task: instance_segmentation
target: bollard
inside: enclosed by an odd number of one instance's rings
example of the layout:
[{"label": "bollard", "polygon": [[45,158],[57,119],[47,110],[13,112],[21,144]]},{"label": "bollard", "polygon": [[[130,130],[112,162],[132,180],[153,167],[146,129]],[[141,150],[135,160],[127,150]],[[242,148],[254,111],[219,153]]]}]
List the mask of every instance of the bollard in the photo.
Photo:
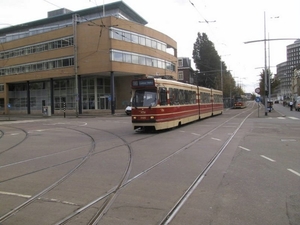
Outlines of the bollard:
[{"label": "bollard", "polygon": [[66,111],[65,113],[66,109],[66,103],[65,102],[63,103],[64,107],[64,118],[66,118]]}]

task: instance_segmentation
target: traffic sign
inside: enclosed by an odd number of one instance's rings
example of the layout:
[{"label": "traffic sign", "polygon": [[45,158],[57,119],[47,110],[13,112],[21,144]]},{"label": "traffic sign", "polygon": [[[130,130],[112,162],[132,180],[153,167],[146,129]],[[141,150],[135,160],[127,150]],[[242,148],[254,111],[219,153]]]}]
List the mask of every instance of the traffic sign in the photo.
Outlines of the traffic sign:
[{"label": "traffic sign", "polygon": [[255,93],[260,94],[260,88],[256,88],[255,91]]},{"label": "traffic sign", "polygon": [[256,102],[260,102],[260,97],[256,97],[255,100]]}]

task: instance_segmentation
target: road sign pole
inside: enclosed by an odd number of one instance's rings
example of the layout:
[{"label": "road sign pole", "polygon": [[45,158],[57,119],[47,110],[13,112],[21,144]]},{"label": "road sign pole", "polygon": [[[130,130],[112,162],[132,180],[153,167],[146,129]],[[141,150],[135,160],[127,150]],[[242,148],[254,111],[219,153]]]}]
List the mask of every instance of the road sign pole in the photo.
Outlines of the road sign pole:
[{"label": "road sign pole", "polygon": [[257,106],[258,110],[258,118],[259,116],[259,104],[261,99],[259,98],[261,97],[256,97],[255,100],[258,104],[258,108]]}]

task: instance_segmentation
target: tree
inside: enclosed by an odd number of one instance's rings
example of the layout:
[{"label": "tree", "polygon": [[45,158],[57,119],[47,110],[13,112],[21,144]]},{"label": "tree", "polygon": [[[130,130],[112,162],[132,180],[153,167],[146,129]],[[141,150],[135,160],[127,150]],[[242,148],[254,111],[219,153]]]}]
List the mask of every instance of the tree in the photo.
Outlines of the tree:
[{"label": "tree", "polygon": [[[267,83],[267,90],[265,90],[265,70],[262,70],[262,71],[259,76],[260,76],[260,80],[259,84],[260,90],[260,94],[264,96],[267,94],[268,97],[269,87],[268,80]],[[270,75],[271,91],[271,93],[274,93],[275,89],[280,85],[280,80],[279,80],[274,77],[273,76],[272,72],[268,69],[267,70],[267,81]]]},{"label": "tree", "polygon": [[[194,44],[193,55],[193,59],[196,66],[196,67],[200,72],[198,76],[198,85],[199,85],[211,88],[216,88],[217,81],[217,77],[220,76],[220,57],[215,49],[214,44],[210,41],[205,33],[201,34],[199,33],[198,32],[196,41]],[[226,69],[226,65],[224,68]]]},{"label": "tree", "polygon": [[[223,79],[223,97],[230,97],[234,96],[238,94],[242,94],[242,89],[237,87],[234,79],[229,71],[227,71],[227,67],[225,63],[221,59],[216,50],[213,43],[209,40],[207,35],[204,33],[198,33],[196,41],[194,44],[193,55],[193,59],[196,67],[199,71],[196,76],[197,78],[197,84],[205,87],[217,89],[222,90],[221,79]],[[221,74],[221,67],[222,69],[222,77]]]}]

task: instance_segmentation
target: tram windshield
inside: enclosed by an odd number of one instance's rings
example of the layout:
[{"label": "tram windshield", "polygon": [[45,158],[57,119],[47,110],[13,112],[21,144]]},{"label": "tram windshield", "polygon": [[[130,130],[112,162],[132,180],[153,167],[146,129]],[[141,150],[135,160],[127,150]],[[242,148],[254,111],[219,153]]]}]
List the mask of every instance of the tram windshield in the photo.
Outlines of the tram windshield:
[{"label": "tram windshield", "polygon": [[157,102],[157,94],[156,89],[152,89],[154,90],[136,90],[133,97],[132,106],[135,107],[151,107],[156,106]]}]

